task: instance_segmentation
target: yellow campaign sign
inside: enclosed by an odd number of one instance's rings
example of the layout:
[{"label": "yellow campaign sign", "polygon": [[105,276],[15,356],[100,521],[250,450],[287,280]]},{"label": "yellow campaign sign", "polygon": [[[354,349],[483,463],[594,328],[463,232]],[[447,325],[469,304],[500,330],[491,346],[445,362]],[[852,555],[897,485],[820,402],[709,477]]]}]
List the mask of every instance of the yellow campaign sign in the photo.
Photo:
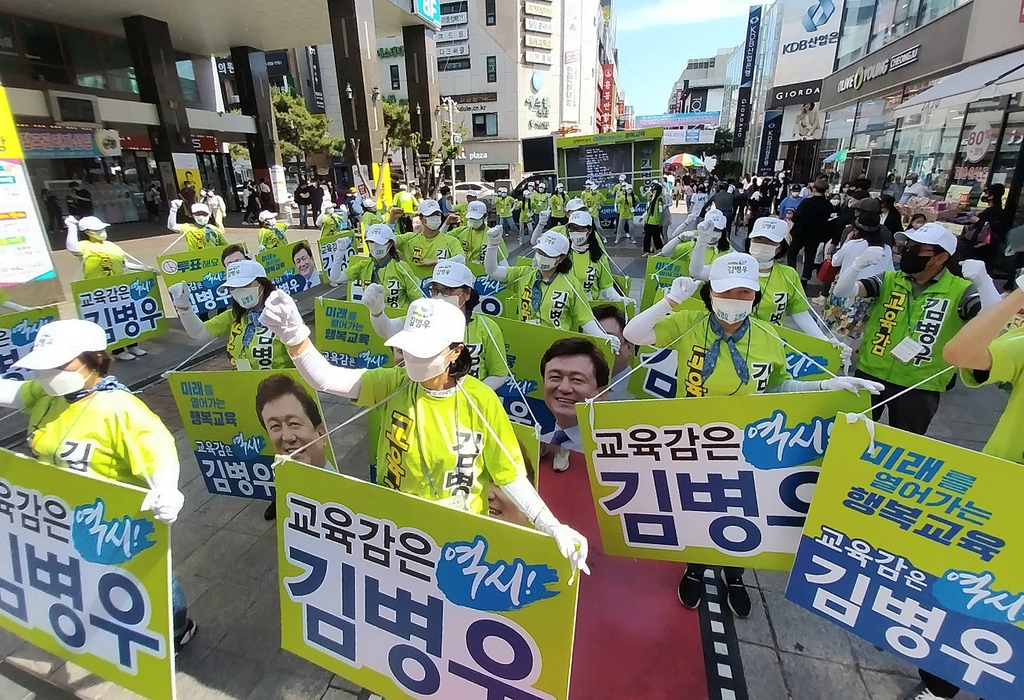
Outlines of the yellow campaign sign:
[{"label": "yellow campaign sign", "polygon": [[173,700],[175,667],[170,585],[170,536],[168,527],[141,510],[145,490],[55,467],[0,449],[0,527],[5,538],[0,557],[0,625],[20,637],[111,682],[153,700]]},{"label": "yellow campaign sign", "polygon": [[17,133],[13,116],[5,89],[0,85],[0,159],[23,160],[24,156]]},{"label": "yellow campaign sign", "polygon": [[341,475],[332,474],[287,461],[276,467],[282,647],[390,700],[481,698],[487,696],[558,700],[567,699],[573,643],[578,587],[569,585],[570,569],[551,538],[532,530],[445,506]]}]

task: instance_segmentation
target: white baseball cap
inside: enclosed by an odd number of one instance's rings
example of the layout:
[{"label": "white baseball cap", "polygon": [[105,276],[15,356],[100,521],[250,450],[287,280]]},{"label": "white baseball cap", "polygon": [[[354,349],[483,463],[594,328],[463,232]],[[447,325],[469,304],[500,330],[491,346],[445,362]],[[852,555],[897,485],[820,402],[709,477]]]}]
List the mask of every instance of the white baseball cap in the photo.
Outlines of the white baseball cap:
[{"label": "white baseball cap", "polygon": [[266,278],[267,274],[262,264],[253,260],[241,260],[228,265],[227,269],[225,282],[221,285],[221,289],[226,288],[230,289],[248,286],[255,280],[259,278]]},{"label": "white baseball cap", "polygon": [[575,211],[569,216],[568,225],[589,226],[593,226],[593,218],[591,214],[583,209],[579,211]]},{"label": "white baseball cap", "polygon": [[271,219],[276,219],[277,213],[267,210],[262,210],[259,215],[258,218],[260,222],[264,222]]},{"label": "white baseball cap", "polygon": [[422,298],[412,302],[408,310],[403,330],[385,341],[386,346],[398,348],[404,352],[421,359],[433,358],[441,353],[453,343],[465,343],[466,315],[461,309],[440,299]]},{"label": "white baseball cap", "polygon": [[437,201],[432,199],[426,199],[421,201],[417,209],[419,215],[429,216],[436,213],[440,213],[441,211],[440,207]]},{"label": "white baseball cap", "polygon": [[711,210],[705,215],[704,220],[712,222],[716,230],[724,230],[727,226],[727,218],[722,212],[716,209]]},{"label": "white baseball cap", "polygon": [[789,227],[786,221],[773,217],[762,217],[756,221],[748,236],[751,238],[761,236],[769,239],[777,243],[779,243],[789,238]]},{"label": "white baseball cap", "polygon": [[371,197],[365,197],[361,199],[361,204],[364,209],[368,209],[372,210],[377,208],[377,203],[375,199]]},{"label": "white baseball cap", "polygon": [[82,231],[99,231],[108,228],[108,224],[104,222],[96,216],[86,216],[78,221],[78,229]]},{"label": "white baseball cap", "polygon": [[62,367],[76,358],[84,352],[96,352],[105,350],[107,346],[106,332],[98,325],[92,322],[79,319],[56,320],[43,326],[37,333],[32,350],[13,365],[14,368],[33,370],[50,370]]},{"label": "white baseball cap", "polygon": [[569,239],[564,235],[553,230],[549,230],[541,236],[538,242],[532,249],[548,256],[553,257],[568,254],[570,247]]},{"label": "white baseball cap", "polygon": [[710,282],[712,290],[717,293],[721,293],[738,288],[744,288],[756,291],[760,290],[758,275],[758,263],[751,255],[736,252],[727,254],[718,258],[712,263],[710,271]]},{"label": "white baseball cap", "polygon": [[193,215],[199,214],[201,213],[209,215],[211,213],[209,207],[202,203],[196,203],[191,206],[191,211]]},{"label": "white baseball cap", "polygon": [[582,199],[577,197],[578,198],[573,198],[568,201],[565,206],[565,212],[572,212],[586,209],[586,205]]},{"label": "white baseball cap", "polygon": [[935,222],[930,222],[925,224],[919,229],[909,229],[903,232],[909,239],[922,244],[938,246],[945,250],[948,254],[952,255],[956,252],[957,246],[957,238],[951,231],[940,224]]},{"label": "white baseball cap", "polygon": [[464,286],[472,288],[475,286],[475,276],[466,265],[464,256],[460,254],[440,261],[434,267],[431,283],[437,283],[452,288]]},{"label": "white baseball cap", "polygon": [[397,241],[394,230],[390,226],[380,223],[369,226],[365,233],[365,239],[369,242],[376,243],[380,245],[384,245],[391,241]]},{"label": "white baseball cap", "polygon": [[619,182],[625,182],[627,178],[626,179],[626,175],[622,174],[621,173],[618,177]]},{"label": "white baseball cap", "polygon": [[487,212],[487,205],[483,202],[479,201],[475,201],[467,205],[467,219],[471,219],[480,220],[486,218]]}]

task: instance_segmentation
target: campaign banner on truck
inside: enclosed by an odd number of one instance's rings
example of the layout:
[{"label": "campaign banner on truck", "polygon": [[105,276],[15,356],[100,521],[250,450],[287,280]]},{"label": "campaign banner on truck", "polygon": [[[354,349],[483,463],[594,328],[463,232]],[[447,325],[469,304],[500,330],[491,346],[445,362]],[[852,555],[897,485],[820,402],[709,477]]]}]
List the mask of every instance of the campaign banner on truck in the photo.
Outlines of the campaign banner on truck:
[{"label": "campaign banner on truck", "polygon": [[[495,318],[504,336],[507,363],[510,371],[510,380],[496,390],[512,422],[528,425],[540,425],[542,442],[550,442],[557,428],[556,417],[551,408],[561,409],[552,389],[546,397],[544,376],[541,370],[541,360],[550,347],[559,340],[568,338],[583,339],[592,342],[602,353],[609,368],[613,365],[614,358],[610,341],[579,333],[503,318]],[[599,386],[590,358],[582,358],[579,368],[589,386],[593,386],[595,396],[603,387]],[[567,410],[570,414],[574,409],[568,406]]]},{"label": "campaign banner on truck", "polygon": [[318,468],[335,471],[335,461],[323,418],[323,411],[316,394],[301,378],[296,370],[255,370],[244,372],[176,372],[169,375],[168,381],[198,465],[210,493],[265,500],[274,500],[274,461],[277,455],[289,455],[302,448],[293,458]]},{"label": "campaign banner on truck", "polygon": [[56,305],[33,308],[18,312],[11,312],[0,315],[0,376],[10,379],[25,380],[29,371],[12,369],[12,365],[30,352],[39,329],[45,324],[59,319],[59,313]]},{"label": "campaign banner on truck", "polygon": [[1024,696],[1024,569],[1019,565],[1024,553],[1018,496],[1024,488],[1024,470],[1020,465],[882,425],[861,421],[851,424],[842,415],[838,416],[785,597],[872,644],[978,696],[988,698],[1008,698]]},{"label": "campaign banner on truck", "polygon": [[340,269],[344,269],[348,264],[350,258],[358,253],[356,247],[357,243],[353,231],[348,230],[344,232],[319,238],[317,243],[321,264],[325,280],[336,261],[340,260]]},{"label": "campaign banner on truck", "polygon": [[870,405],[869,395],[842,391],[676,399],[671,401],[597,402],[577,407],[603,545],[607,554],[647,559],[790,570],[837,413],[866,411]]},{"label": "campaign banner on truck", "polygon": [[[377,335],[372,326],[369,310],[360,302],[337,300],[318,296],[315,301],[315,346],[332,365],[354,369],[374,369],[395,365],[392,349],[384,344],[384,339]],[[405,316],[402,309],[384,309],[390,317]]]},{"label": "campaign banner on truck", "polygon": [[0,561],[0,625],[29,642],[100,677],[153,700],[173,700],[175,669],[170,584],[170,528],[140,509],[147,492],[142,489],[61,469],[0,449],[0,521],[5,536]]},{"label": "campaign banner on truck", "polygon": [[308,242],[301,240],[261,252],[256,255],[256,260],[264,266],[269,279],[275,286],[291,296],[322,285],[322,279],[316,267],[314,254]]},{"label": "campaign banner on truck", "polygon": [[167,287],[183,281],[189,287],[191,308],[196,314],[220,312],[231,307],[232,298],[227,290],[220,289],[226,278],[226,269],[222,261],[222,256],[225,246],[190,251],[162,256],[157,259],[157,265]]},{"label": "campaign banner on truck", "polygon": [[390,700],[492,697],[558,700],[567,699],[573,643],[578,587],[569,585],[570,569],[551,538],[530,529],[455,509],[341,475],[285,461],[276,468],[280,494],[277,498],[282,647]]},{"label": "campaign banner on truck", "polygon": [[79,318],[97,323],[106,331],[108,350],[113,351],[166,333],[168,328],[156,275],[148,270],[119,275],[90,279],[76,280],[71,283],[71,289]]}]

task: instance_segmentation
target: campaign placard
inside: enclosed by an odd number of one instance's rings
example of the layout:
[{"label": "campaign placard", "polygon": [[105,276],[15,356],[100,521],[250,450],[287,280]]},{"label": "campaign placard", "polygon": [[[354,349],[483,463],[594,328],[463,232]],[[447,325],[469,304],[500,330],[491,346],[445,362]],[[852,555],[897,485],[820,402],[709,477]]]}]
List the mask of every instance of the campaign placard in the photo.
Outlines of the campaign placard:
[{"label": "campaign placard", "polygon": [[27,378],[28,371],[12,369],[12,365],[30,352],[39,329],[45,324],[59,319],[59,312],[55,305],[28,309],[24,311],[3,313],[0,317],[0,376],[5,378],[23,380]]},{"label": "campaign placard", "polygon": [[307,241],[301,240],[258,253],[255,258],[264,268],[270,281],[279,289],[293,295],[315,288],[323,284],[320,273],[317,269],[315,259],[320,256],[315,254]]},{"label": "campaign placard", "polygon": [[156,275],[148,270],[113,276],[72,281],[71,288],[79,318],[99,324],[107,333],[108,350],[113,351],[166,333],[168,328]]},{"label": "campaign placard", "polygon": [[183,281],[189,287],[191,308],[196,314],[217,313],[231,307],[232,298],[227,290],[220,289],[226,278],[226,269],[222,261],[222,256],[226,246],[189,251],[162,256],[157,259],[157,265],[167,287]]},{"label": "campaign placard", "polygon": [[[332,365],[354,369],[374,369],[394,365],[393,352],[376,333],[372,327],[369,310],[361,302],[336,300],[319,296],[315,301],[315,325],[316,333],[315,346]],[[390,316],[405,316],[402,310],[385,308],[385,312]]]}]

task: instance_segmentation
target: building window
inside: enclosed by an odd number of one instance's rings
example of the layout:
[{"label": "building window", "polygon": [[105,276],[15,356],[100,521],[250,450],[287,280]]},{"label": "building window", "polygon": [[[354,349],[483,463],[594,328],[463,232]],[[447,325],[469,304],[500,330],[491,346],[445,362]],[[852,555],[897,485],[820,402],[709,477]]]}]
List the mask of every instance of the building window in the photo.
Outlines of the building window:
[{"label": "building window", "polygon": [[489,83],[497,83],[497,73],[496,56],[488,56],[486,59],[486,81]]},{"label": "building window", "polygon": [[471,67],[470,57],[462,57],[458,58],[438,58],[438,71],[448,71],[469,70]]},{"label": "building window", "polygon": [[485,4],[486,26],[496,26],[496,0],[485,0]]},{"label": "building window", "polygon": [[191,59],[183,59],[176,61],[176,71],[178,75],[183,99],[192,102],[199,102],[201,98]]},{"label": "building window", "polygon": [[400,81],[399,66],[396,64],[392,64],[390,67],[391,89],[394,90],[399,90],[401,86]]},{"label": "building window", "polygon": [[481,113],[473,115],[473,137],[490,137],[498,135],[497,120],[497,113]]},{"label": "building window", "polygon": [[876,4],[876,0],[849,0],[844,7],[844,15],[842,27],[842,33],[839,39],[837,53],[837,70],[846,67],[865,55],[869,41]]}]

